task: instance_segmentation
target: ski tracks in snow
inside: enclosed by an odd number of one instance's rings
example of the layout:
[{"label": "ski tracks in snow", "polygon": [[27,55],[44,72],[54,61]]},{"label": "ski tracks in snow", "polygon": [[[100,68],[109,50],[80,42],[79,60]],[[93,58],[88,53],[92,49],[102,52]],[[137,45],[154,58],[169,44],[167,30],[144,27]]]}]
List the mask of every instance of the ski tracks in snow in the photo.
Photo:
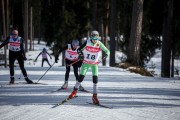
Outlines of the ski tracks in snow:
[{"label": "ski tracks in snow", "polygon": [[[92,94],[78,91],[76,100],[75,98],[62,105],[52,109],[53,106],[67,97],[71,93],[75,83],[73,72],[70,73],[68,91],[60,91],[52,93],[48,93],[51,91],[60,88],[63,83],[65,68],[63,67],[53,67],[50,73],[43,77],[41,81],[42,83],[46,83],[49,85],[37,84],[25,84],[5,85],[10,81],[7,81],[8,75],[3,75],[0,82],[1,86],[0,91],[0,119],[3,120],[44,120],[70,120],[68,119],[75,120],[126,120],[180,120],[180,87],[179,89],[180,83],[179,81],[174,79],[156,79],[154,78],[141,76],[121,69],[108,67],[99,67],[98,97],[102,105],[113,106],[113,109],[102,108],[97,106],[89,105],[85,102],[92,102]],[[92,75],[90,71],[89,71],[86,76],[83,82],[82,81],[82,85],[87,91],[92,91]],[[35,75],[31,75],[32,80],[36,80],[42,75],[37,72],[43,73],[42,72],[39,67]],[[35,68],[31,68],[27,68],[28,71],[35,70]],[[7,69],[2,73],[10,73]]]}]

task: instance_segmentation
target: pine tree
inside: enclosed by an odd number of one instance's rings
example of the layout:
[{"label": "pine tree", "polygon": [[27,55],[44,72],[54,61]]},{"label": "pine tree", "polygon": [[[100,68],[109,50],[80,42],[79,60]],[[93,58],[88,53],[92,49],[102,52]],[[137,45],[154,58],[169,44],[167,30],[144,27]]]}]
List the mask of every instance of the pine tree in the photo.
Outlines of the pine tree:
[{"label": "pine tree", "polygon": [[127,59],[128,59],[127,61],[135,65],[140,65],[140,50],[141,36],[142,24],[143,8],[143,0],[134,0],[133,5],[132,18],[131,29],[130,40],[129,44],[128,53]]},{"label": "pine tree", "polygon": [[164,11],[165,11],[164,17],[163,30],[163,35],[162,50],[162,56],[161,71],[161,76],[164,77],[170,77],[170,66],[171,54],[172,36],[172,26],[173,10],[173,0],[167,0],[166,2]]}]

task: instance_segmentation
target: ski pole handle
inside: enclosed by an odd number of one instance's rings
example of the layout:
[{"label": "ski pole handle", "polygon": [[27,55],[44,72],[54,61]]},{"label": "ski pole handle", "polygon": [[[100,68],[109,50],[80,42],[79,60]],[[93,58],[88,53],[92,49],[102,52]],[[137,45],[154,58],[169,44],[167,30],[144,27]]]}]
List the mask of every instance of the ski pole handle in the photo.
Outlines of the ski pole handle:
[{"label": "ski pole handle", "polygon": [[78,62],[80,59],[77,60],[72,63],[67,65],[67,67],[68,67]]}]

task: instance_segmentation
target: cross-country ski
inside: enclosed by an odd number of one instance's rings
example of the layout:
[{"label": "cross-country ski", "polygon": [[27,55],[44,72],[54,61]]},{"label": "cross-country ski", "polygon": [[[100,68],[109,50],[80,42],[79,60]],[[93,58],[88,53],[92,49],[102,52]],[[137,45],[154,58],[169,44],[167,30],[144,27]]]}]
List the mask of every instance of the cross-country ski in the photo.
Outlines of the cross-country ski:
[{"label": "cross-country ski", "polygon": [[106,105],[100,104],[102,103],[96,104],[89,102],[85,102],[88,104],[100,107],[105,108],[112,109],[114,107],[110,107]]},{"label": "cross-country ski", "polygon": [[68,88],[59,88],[55,90],[53,90],[47,93],[53,93],[61,91],[68,91]]},{"label": "cross-country ski", "polygon": [[60,102],[59,102],[51,108],[54,108],[64,104],[65,103],[73,99],[79,97],[77,96],[76,96],[70,99],[69,97],[67,98],[66,98]]}]

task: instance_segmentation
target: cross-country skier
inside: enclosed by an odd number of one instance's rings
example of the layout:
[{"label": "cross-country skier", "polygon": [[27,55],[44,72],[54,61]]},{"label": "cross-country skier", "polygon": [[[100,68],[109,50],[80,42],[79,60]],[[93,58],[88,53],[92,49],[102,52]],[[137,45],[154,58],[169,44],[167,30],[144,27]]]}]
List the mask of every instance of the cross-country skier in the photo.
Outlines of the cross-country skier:
[{"label": "cross-country skier", "polygon": [[26,70],[24,67],[24,60],[27,60],[24,49],[24,39],[22,37],[18,36],[18,30],[16,27],[14,30],[13,28],[12,34],[4,41],[3,42],[0,46],[0,48],[1,48],[7,44],[9,43],[9,59],[10,75],[10,84],[14,84],[14,63],[17,58],[17,60],[18,62],[21,70],[25,79],[28,84],[32,84],[34,82],[32,81],[28,78],[28,76]]},{"label": "cross-country skier", "polygon": [[91,68],[93,76],[92,75],[93,81],[93,94],[92,99],[94,104],[99,104],[99,101],[97,97],[97,92],[98,74],[98,65],[99,61],[98,60],[100,55],[100,51],[103,50],[105,52],[106,56],[107,57],[110,53],[110,51],[105,47],[103,43],[99,41],[99,35],[98,31],[92,31],[90,40],[88,40],[77,50],[79,55],[79,59],[83,59],[83,63],[81,69],[79,78],[74,87],[74,88],[73,92],[69,95],[69,99],[73,98],[77,94],[77,90],[79,87],[79,86],[83,80],[89,68]]},{"label": "cross-country skier", "polygon": [[[74,70],[74,74],[77,82],[78,78],[78,67],[82,66],[81,65],[81,61],[76,62],[78,60],[78,55],[77,50],[79,46],[79,41],[76,39],[74,39],[71,44],[67,44],[66,46],[61,49],[59,49],[58,53],[55,57],[55,62],[58,63],[58,58],[60,53],[65,50],[65,58],[66,68],[65,79],[64,83],[61,88],[64,89],[66,89],[68,86],[68,82],[70,70],[70,66],[71,68],[70,64],[72,64],[72,65]],[[84,89],[80,84],[79,90],[84,90]],[[72,63],[74,62],[75,62],[73,65]]]},{"label": "cross-country skier", "polygon": [[43,48],[42,52],[40,52],[38,56],[36,58],[34,62],[36,62],[39,56],[42,55],[42,64],[41,66],[42,68],[45,60],[47,62],[49,66],[51,66],[48,60],[47,55],[48,54],[51,60],[52,58],[48,52],[47,52],[46,48]]}]

